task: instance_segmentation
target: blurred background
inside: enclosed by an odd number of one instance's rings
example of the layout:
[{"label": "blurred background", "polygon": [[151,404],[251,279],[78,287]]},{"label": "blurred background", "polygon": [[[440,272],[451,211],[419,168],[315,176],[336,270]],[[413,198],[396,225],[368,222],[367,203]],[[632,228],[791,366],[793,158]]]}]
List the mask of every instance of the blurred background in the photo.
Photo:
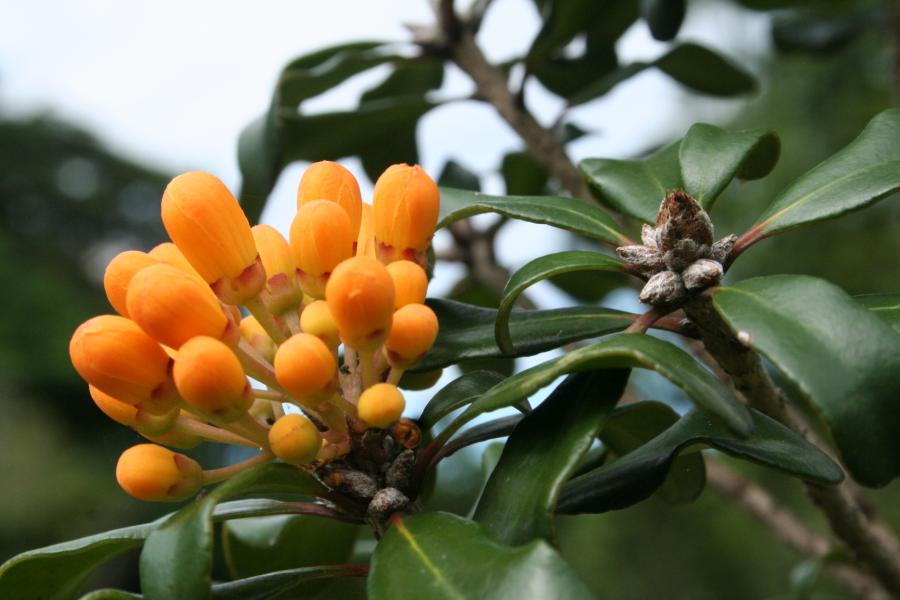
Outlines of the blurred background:
[{"label": "blurred background", "polygon": [[[426,0],[395,0],[245,3],[213,1],[132,3],[92,0],[72,3],[39,0],[7,5],[0,26],[0,266],[4,283],[0,335],[0,560],[31,548],[150,519],[171,509],[131,500],[115,484],[114,467],[120,451],[141,438],[106,419],[94,406],[68,360],[68,338],[82,320],[110,310],[102,293],[102,271],[110,258],[124,249],[147,249],[166,239],[159,218],[159,200],[166,181],[179,172],[198,169],[213,172],[237,192],[241,184],[236,148],[242,128],[267,109],[280,70],[290,59],[330,45],[359,40],[410,41],[407,24],[430,24],[434,18]],[[782,139],[782,158],[772,175],[758,182],[731,185],[712,214],[719,235],[741,232],[787,183],[850,141],[877,112],[896,103],[891,34],[884,2],[800,2],[765,1],[691,0],[677,39],[700,42],[755,75],[757,91],[725,98],[695,92],[651,68],[567,113],[568,122],[586,132],[567,147],[572,157],[636,157],[681,136],[693,122],[776,129]],[[591,517],[566,517],[560,522],[563,551],[602,598],[710,598],[841,597],[826,581],[806,582],[803,559],[777,543],[769,533],[708,489],[695,503],[674,507],[654,498],[628,510]],[[900,290],[900,205],[888,200],[855,215],[761,243],[741,259],[728,276],[738,279],[764,273],[807,273],[831,279],[851,294]],[[504,157],[520,154],[524,144],[487,104],[470,99],[474,87],[462,72],[449,65],[434,97],[445,100],[418,121],[415,133],[420,163],[437,178],[450,161],[485,191],[501,194],[512,186]],[[498,0],[489,8],[478,38],[490,61],[500,63],[525,55],[542,26],[542,1]],[[532,258],[579,243],[562,233],[515,222],[504,227],[497,240],[497,262],[513,271]],[[534,287],[531,298],[545,308],[590,301],[636,311],[635,292],[605,281],[585,290],[560,280]],[[449,460],[441,481],[452,484],[440,504],[464,513],[479,488],[480,448]],[[304,104],[305,114],[354,109],[361,92],[387,77],[387,67],[372,69]],[[439,262],[430,293],[490,304],[497,296],[472,279],[461,264]],[[653,60],[671,46],[653,38],[644,19],[626,26],[614,46],[619,65]],[[296,163],[281,173],[260,219],[287,233],[293,213],[295,188],[304,164]],[[807,507],[797,485],[775,474],[739,466],[764,482],[821,530],[821,518]],[[565,102],[532,77],[525,87],[528,106],[543,124],[552,124]],[[133,554],[111,564],[91,584],[135,587]],[[900,526],[900,489],[897,483],[873,495],[889,520]],[[359,177],[365,196],[372,190],[359,157],[342,159]],[[651,378],[643,388],[666,399],[673,394]],[[439,254],[454,243],[444,232],[434,241]]]}]

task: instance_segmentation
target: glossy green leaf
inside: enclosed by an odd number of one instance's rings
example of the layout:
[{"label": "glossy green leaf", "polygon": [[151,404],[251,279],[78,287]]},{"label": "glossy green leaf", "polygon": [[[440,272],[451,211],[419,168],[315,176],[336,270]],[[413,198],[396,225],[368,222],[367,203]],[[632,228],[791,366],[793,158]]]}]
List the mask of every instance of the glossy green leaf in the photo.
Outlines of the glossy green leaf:
[{"label": "glossy green leaf", "polygon": [[594,597],[559,554],[544,541],[535,541],[523,546],[511,547],[495,542],[479,524],[448,513],[434,512],[396,519],[373,553],[367,591],[370,600],[393,600],[412,597],[433,600],[460,600],[466,598],[490,598],[496,600],[520,600],[526,598],[544,598],[589,599]]},{"label": "glossy green leaf", "polygon": [[299,596],[311,582],[342,577],[364,577],[366,573],[366,565],[339,565],[314,566],[270,572],[256,576],[213,585],[211,597],[215,600],[288,600],[306,596]]},{"label": "glossy green leaf", "polygon": [[812,11],[793,11],[774,19],[772,30],[772,39],[778,51],[782,53],[800,52],[821,54],[839,51],[883,18],[881,7],[872,6],[859,10],[844,10],[829,14],[817,14]]},{"label": "glossy green leaf", "polygon": [[[843,476],[841,469],[817,448],[784,426],[759,412],[751,410],[754,425],[752,434],[746,439],[738,438],[717,422],[700,411],[691,412],[667,430],[639,448],[612,462],[572,480],[564,486],[558,507],[559,513],[603,512],[627,507],[648,497],[664,482],[673,462],[680,452],[700,444],[712,447],[737,458],[748,460],[818,483],[833,484],[840,482]],[[636,409],[624,406],[623,411]]]},{"label": "glossy green leaf", "polygon": [[141,589],[148,600],[176,598],[188,600],[208,597],[211,581],[213,534],[212,517],[216,504],[226,499],[253,494],[288,493],[313,497],[325,494],[326,490],[317,480],[299,469],[282,464],[257,467],[238,474],[177,512],[150,534],[145,543],[140,559]]},{"label": "glossy green leaf", "polygon": [[646,222],[654,222],[661,202],[669,191],[683,187],[678,154],[679,150],[678,141],[641,160],[587,159],[581,162],[580,167],[592,191],[602,200],[622,213]]},{"label": "glossy green leaf", "polygon": [[802,176],[778,196],[753,227],[763,237],[790,230],[808,223],[836,217],[853,210],[860,209],[885,197],[900,189],[900,109],[889,109],[876,116],[853,142]]},{"label": "glossy green leaf", "polygon": [[492,371],[479,370],[467,373],[450,382],[434,395],[425,407],[417,422],[424,431],[430,429],[443,418],[458,409],[469,404],[479,397],[486,391],[503,380],[503,376]]},{"label": "glossy green leaf", "polygon": [[79,600],[141,600],[143,596],[122,590],[107,588],[95,590],[80,597]]},{"label": "glossy green leaf", "polygon": [[766,176],[774,167],[780,154],[780,141],[774,131],[761,129],[730,131],[704,123],[699,123],[692,126],[680,144],[679,159],[685,189],[705,208],[709,209],[717,197],[735,177],[743,179],[756,179]]},{"label": "glossy green leaf", "polygon": [[578,35],[583,34],[598,41],[615,42],[639,16],[637,2],[633,0],[547,0],[540,3],[544,13],[542,26],[528,52],[527,61],[532,68],[549,57],[558,56],[566,45]]},{"label": "glossy green leaf", "polygon": [[549,176],[545,168],[526,152],[512,152],[505,155],[502,161],[500,170],[504,180],[506,194],[511,196],[534,195],[541,195],[546,193]]},{"label": "glossy green leaf", "polygon": [[[617,409],[605,422],[599,436],[606,448],[620,458],[636,450],[674,425],[681,418],[672,408],[659,402],[642,401]],[[657,496],[670,503],[681,503],[693,501],[701,494],[706,482],[706,474],[704,462],[700,453],[683,453],[676,456],[669,467],[666,477],[655,492]]]},{"label": "glossy green leaf", "polygon": [[495,320],[495,335],[498,347],[506,354],[514,354],[515,350],[509,330],[509,318],[518,297],[529,287],[540,281],[562,273],[591,271],[624,272],[626,267],[618,258],[590,251],[565,251],[544,256],[529,262],[511,276],[505,287]]},{"label": "glossy green leaf", "polygon": [[753,425],[748,409],[734,396],[727,386],[702,367],[686,353],[672,344],[648,335],[634,334],[617,334],[599,342],[578,349],[530,368],[507,379],[490,389],[458,416],[438,437],[445,440],[466,423],[483,413],[513,405],[551,383],[559,376],[587,370],[617,368],[645,368],[654,370],[680,388],[697,406],[719,418],[740,435],[749,435]]},{"label": "glossy green leaf", "polygon": [[464,430],[444,445],[435,456],[434,461],[438,462],[462,449],[475,444],[507,436],[512,433],[519,422],[523,419],[523,415],[510,415],[475,425]]},{"label": "glossy green leaf", "polygon": [[655,61],[654,65],[667,75],[690,89],[709,95],[727,97],[746,94],[756,91],[757,85],[755,78],[730,60],[707,48],[693,43],[683,43]]},{"label": "glossy green leaf", "polygon": [[500,459],[483,492],[474,515],[475,520],[482,524],[495,539],[505,544],[516,545],[538,538],[553,541],[553,515],[560,490],[591,446],[608,415],[623,394],[629,372],[625,370],[603,370],[572,374],[544,401],[518,424],[507,442]]},{"label": "glossy green leaf", "polygon": [[[565,345],[570,342],[599,336],[625,329],[633,322],[634,316],[623,312],[597,307],[575,307],[562,309],[515,311],[510,315],[509,328],[517,356],[527,356]],[[440,330],[434,346],[416,367],[417,371],[429,370],[453,364],[462,359],[478,359],[508,356],[502,352],[495,342],[494,327],[497,311],[447,300],[428,299],[427,303],[435,312],[440,323]]]},{"label": "glossy green leaf", "polygon": [[588,36],[585,51],[580,56],[572,57],[557,55],[532,65],[531,72],[545,88],[557,95],[567,99],[575,97],[584,98],[586,90],[592,89],[596,81],[617,69],[618,61],[614,43],[602,40],[594,40]]},{"label": "glossy green leaf", "polygon": [[900,293],[892,294],[871,294],[853,297],[855,300],[889,325],[900,334]]},{"label": "glossy green leaf", "polygon": [[897,406],[900,394],[900,337],[886,324],[833,284],[813,277],[784,275],[757,278],[718,288],[713,297],[716,309],[736,332],[747,332],[750,346],[767,357],[826,421],[850,471],[860,483],[870,486],[884,485],[900,473],[900,411]]},{"label": "glossy green leaf", "polygon": [[571,231],[590,238],[617,245],[627,243],[628,239],[621,231],[609,215],[601,209],[576,199],[570,198],[546,196],[494,196],[450,188],[441,188],[441,205],[438,227],[444,227],[458,220],[482,213],[493,212],[511,218],[548,225]]},{"label": "glossy green leaf", "polygon": [[656,40],[666,41],[673,39],[677,34],[683,21],[686,11],[686,0],[641,0],[641,15],[647,23],[651,33]]},{"label": "glossy green leaf", "polygon": [[474,191],[480,190],[480,182],[478,176],[454,160],[448,160],[437,179],[439,185]]}]

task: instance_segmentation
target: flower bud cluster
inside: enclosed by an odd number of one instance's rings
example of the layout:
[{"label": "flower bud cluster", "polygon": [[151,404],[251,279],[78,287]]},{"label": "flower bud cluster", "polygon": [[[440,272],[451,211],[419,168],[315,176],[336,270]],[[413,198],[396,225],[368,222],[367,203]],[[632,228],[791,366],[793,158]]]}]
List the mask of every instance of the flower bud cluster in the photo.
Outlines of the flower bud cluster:
[{"label": "flower bud cluster", "polygon": [[[374,482],[369,498],[396,505],[397,497],[383,475],[390,471],[393,486],[402,485],[400,473],[422,436],[413,422],[401,418],[406,403],[398,386],[402,374],[427,354],[438,334],[437,317],[424,303],[427,290],[426,256],[437,221],[440,194],[434,181],[418,166],[393,165],[377,181],[372,205],[365,204],[354,176],[338,163],[325,161],[311,165],[302,177],[297,194],[297,210],[288,239],[270,225],[251,226],[233,195],[215,176],[196,171],[172,179],[162,198],[161,217],[171,239],[148,252],[129,250],[113,258],[104,275],[104,288],[115,314],[97,316],[83,323],[72,336],[69,352],[74,366],[86,382],[99,410],[153,442],[136,445],[122,453],[115,473],[123,490],[147,501],[178,501],[253,464],[278,459],[318,474],[327,484],[326,474],[348,471],[353,482],[363,476]],[[260,449],[258,456],[234,465],[206,471],[193,459],[165,447],[189,449],[206,440]],[[359,466],[374,465],[366,476]],[[286,403],[297,408],[285,415]]]},{"label": "flower bud cluster", "polygon": [[713,243],[713,227],[706,211],[686,192],[678,189],[666,195],[660,206],[655,227],[644,224],[642,231],[642,244],[617,247],[617,254],[637,272],[648,278],[640,294],[640,301],[653,306],[666,307],[676,306],[691,294],[695,294],[719,283],[724,272],[724,265],[737,237],[732,234]]}]

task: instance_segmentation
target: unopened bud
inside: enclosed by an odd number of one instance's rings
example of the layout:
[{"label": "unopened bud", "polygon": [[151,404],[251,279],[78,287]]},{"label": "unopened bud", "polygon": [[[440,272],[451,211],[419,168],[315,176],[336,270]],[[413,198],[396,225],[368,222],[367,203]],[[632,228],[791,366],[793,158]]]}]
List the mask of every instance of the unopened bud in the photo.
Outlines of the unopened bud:
[{"label": "unopened bud", "polygon": [[324,342],[314,335],[303,333],[292,336],[277,349],[274,361],[275,374],[278,383],[301,402],[315,402],[321,395],[331,391],[336,376],[337,368],[336,360],[332,352]]},{"label": "unopened bud", "polygon": [[683,239],[675,242],[670,249],[665,252],[664,257],[665,266],[669,269],[677,272],[681,271],[696,260],[707,257],[709,250],[709,246],[705,245],[701,245],[690,239]]},{"label": "unopened bud", "polygon": [[385,482],[388,487],[396,488],[402,491],[406,491],[412,474],[416,459],[415,453],[410,449],[404,450],[393,460],[385,474]]},{"label": "unopened bud", "polygon": [[277,346],[255,317],[249,315],[240,320],[239,330],[242,337],[262,356],[269,362],[273,361]]},{"label": "unopened bud", "polygon": [[419,361],[433,345],[437,337],[439,327],[437,317],[429,307],[423,304],[407,304],[394,313],[390,335],[384,343],[385,356],[391,366],[405,369]]},{"label": "unopened bud", "polygon": [[407,449],[415,448],[421,442],[422,436],[421,430],[414,420],[402,418],[391,427],[390,432],[392,438]]},{"label": "unopened bud", "polygon": [[128,317],[126,300],[128,288],[132,278],[139,271],[144,268],[158,263],[153,257],[143,252],[130,250],[119,254],[110,261],[104,273],[103,284],[107,297],[111,305],[120,315]]},{"label": "unopened bud", "polygon": [[200,275],[174,243],[170,242],[165,242],[159,244],[148,252],[149,256],[154,257],[157,261],[165,263],[180,269],[185,272],[202,280],[203,279]]},{"label": "unopened bud", "polygon": [[277,315],[299,308],[303,300],[303,294],[296,280],[296,268],[290,247],[284,236],[274,228],[268,225],[257,225],[252,228],[254,240],[263,266],[266,273],[269,295],[266,304],[270,311]]},{"label": "unopened bud", "polygon": [[89,384],[89,392],[96,406],[111,419],[121,424],[134,429],[143,435],[160,436],[171,430],[179,413],[178,407],[174,407],[167,413],[153,414],[121,401]]},{"label": "unopened bud", "polygon": [[335,269],[330,278],[326,290],[326,298],[333,317],[338,327],[341,338],[347,346],[359,350],[373,351],[380,346],[389,335],[394,311],[394,289],[393,282],[385,266],[377,260],[367,257],[356,257],[343,262]]},{"label": "unopened bud", "polygon": [[409,502],[409,498],[398,489],[392,487],[388,487],[380,490],[374,495],[367,508],[367,515],[371,518],[377,520],[381,520],[390,515],[405,508]]},{"label": "unopened bud", "polygon": [[323,481],[329,488],[346,494],[358,500],[368,501],[375,495],[378,490],[378,484],[372,477],[360,471],[345,469],[335,468],[327,470],[323,475]]},{"label": "unopened bud", "polygon": [[303,415],[292,413],[283,416],[274,423],[269,431],[268,437],[271,450],[278,458],[287,463],[296,465],[312,463],[321,447],[322,438],[320,433],[313,423]]},{"label": "unopened bud", "polygon": [[360,229],[362,206],[362,201],[358,182],[350,171],[338,163],[330,161],[321,161],[312,164],[306,169],[301,178],[297,193],[297,208],[299,209],[308,202],[319,200],[326,200],[334,202],[341,206],[346,212],[351,222],[353,235],[356,236]]},{"label": "unopened bud", "polygon": [[359,418],[369,426],[385,429],[389,427],[400,418],[405,407],[405,401],[402,394],[396,386],[386,383],[378,383],[366,389],[360,396],[357,407]]},{"label": "unopened bud", "polygon": [[376,258],[374,232],[374,213],[372,205],[363,203],[362,208],[362,216],[355,255]]},{"label": "unopened bud", "polygon": [[202,468],[197,462],[190,458],[154,444],[139,444],[128,449],[120,456],[116,469],[116,477],[119,484],[129,495],[144,501],[178,501],[190,497],[199,490],[203,482]]},{"label": "unopened bud", "polygon": [[242,418],[253,402],[251,389],[238,358],[230,348],[220,341],[210,337],[200,336],[192,339],[182,345],[175,360],[173,373],[176,386],[184,401],[199,413],[219,422],[232,422]]},{"label": "unopened bud", "polygon": [[305,293],[316,298],[323,298],[326,284],[331,273],[341,262],[351,257],[356,236],[346,211],[337,203],[325,200],[318,200],[303,204],[298,211],[290,229],[290,243],[302,288]]},{"label": "unopened bud", "polygon": [[427,293],[428,279],[424,269],[414,262],[406,260],[398,260],[387,265],[387,269],[394,284],[395,294],[394,309],[398,309],[408,304],[423,304]]},{"label": "unopened bud", "polygon": [[649,248],[656,249],[658,248],[658,242],[657,240],[658,232],[656,228],[648,224],[642,224],[641,236],[642,244]]},{"label": "unopened bud", "polygon": [[656,223],[658,231],[658,246],[661,251],[665,252],[673,248],[677,241],[687,239],[694,241],[698,245],[711,245],[713,241],[713,229],[708,215],[699,203],[689,194],[682,190],[676,190],[668,193],[662,202],[658,213]]},{"label": "unopened bud", "polygon": [[327,302],[323,300],[316,300],[303,308],[300,318],[300,325],[303,332],[313,335],[319,338],[331,349],[337,348],[340,343],[340,339],[337,325],[332,315]]},{"label": "unopened bud", "polygon": [[723,264],[726,262],[728,257],[738,238],[735,234],[731,234],[717,241],[712,245],[709,258]]},{"label": "unopened bud", "polygon": [[379,258],[386,262],[402,259],[412,260],[423,266],[426,260],[426,252],[436,227],[440,202],[438,186],[421,167],[400,164],[391,166],[378,178],[373,191],[374,215],[374,229],[376,248]]},{"label": "unopened bud", "polygon": [[672,271],[662,271],[650,278],[646,283],[640,293],[640,302],[654,306],[663,306],[672,304],[682,300],[685,296],[685,288],[680,276]]},{"label": "unopened bud", "polygon": [[665,268],[665,265],[662,254],[653,248],[643,245],[629,245],[616,248],[617,255],[642,274],[651,275]]},{"label": "unopened bud", "polygon": [[682,273],[682,277],[684,284],[688,291],[695,292],[706,288],[718,284],[723,274],[723,267],[719,262],[709,259],[700,259],[688,266]]}]

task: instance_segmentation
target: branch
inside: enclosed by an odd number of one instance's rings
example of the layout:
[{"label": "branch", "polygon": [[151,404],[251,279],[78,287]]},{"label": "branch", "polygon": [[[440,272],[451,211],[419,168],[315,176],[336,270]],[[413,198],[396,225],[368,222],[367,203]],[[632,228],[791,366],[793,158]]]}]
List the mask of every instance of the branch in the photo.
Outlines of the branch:
[{"label": "branch", "polygon": [[[732,334],[730,329],[714,308],[709,298],[697,297],[686,304],[683,309],[700,331],[703,343],[731,378],[735,386],[753,407],[771,416],[807,439],[811,437],[809,427],[789,409],[786,396],[774,383],[764,368],[758,355],[740,343]],[[882,525],[868,513],[868,507],[863,507],[852,492],[853,485],[848,479],[838,485],[829,487],[805,483],[807,493],[825,514],[832,529],[854,554],[871,567],[881,582],[893,595],[900,597],[900,543],[890,529]]]}]

